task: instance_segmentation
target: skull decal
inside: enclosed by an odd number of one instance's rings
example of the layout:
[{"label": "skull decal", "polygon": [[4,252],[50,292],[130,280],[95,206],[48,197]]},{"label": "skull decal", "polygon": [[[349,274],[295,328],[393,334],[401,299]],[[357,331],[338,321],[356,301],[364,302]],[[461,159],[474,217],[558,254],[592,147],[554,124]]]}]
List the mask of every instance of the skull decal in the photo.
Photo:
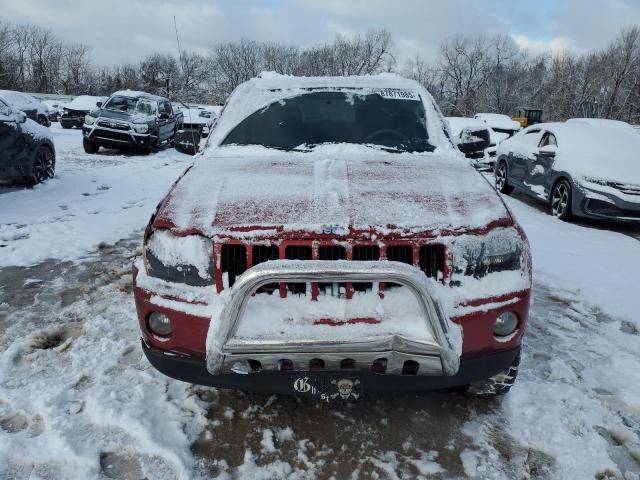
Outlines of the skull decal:
[{"label": "skull decal", "polygon": [[346,378],[336,380],[332,380],[331,383],[335,385],[337,389],[337,393],[331,395],[332,398],[336,398],[338,396],[345,400],[352,398],[356,399],[360,396],[353,392],[354,386],[359,384],[361,382],[357,379],[354,380]]}]

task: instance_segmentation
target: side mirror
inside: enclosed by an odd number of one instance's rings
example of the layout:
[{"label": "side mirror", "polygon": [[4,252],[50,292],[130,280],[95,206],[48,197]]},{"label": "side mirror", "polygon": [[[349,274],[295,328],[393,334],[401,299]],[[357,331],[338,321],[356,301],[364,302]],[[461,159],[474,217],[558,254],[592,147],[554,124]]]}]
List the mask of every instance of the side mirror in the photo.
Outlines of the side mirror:
[{"label": "side mirror", "polygon": [[557,152],[557,146],[553,145],[546,145],[544,146],[539,148],[539,154],[542,155],[550,157],[555,157],[555,156]]},{"label": "side mirror", "polygon": [[97,101],[99,102],[96,102],[96,106],[99,108],[102,108],[103,103],[101,101]]},{"label": "side mirror", "polygon": [[20,111],[17,111],[16,114],[17,119],[17,123],[25,123],[28,117],[27,116],[24,112]]}]

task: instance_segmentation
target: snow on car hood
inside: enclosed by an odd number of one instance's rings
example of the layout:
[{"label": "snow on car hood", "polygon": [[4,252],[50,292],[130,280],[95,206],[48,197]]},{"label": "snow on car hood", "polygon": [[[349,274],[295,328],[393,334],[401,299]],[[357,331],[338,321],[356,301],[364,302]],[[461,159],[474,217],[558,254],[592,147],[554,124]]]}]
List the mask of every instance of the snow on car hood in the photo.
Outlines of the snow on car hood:
[{"label": "snow on car hood", "polygon": [[509,130],[513,130],[515,131],[520,130],[521,127],[519,122],[513,120],[506,115],[500,114],[484,113],[480,113],[473,117],[484,122],[494,129]]},{"label": "snow on car hood", "polygon": [[272,236],[279,231],[348,234],[350,229],[405,234],[428,231],[478,229],[497,221],[506,225],[512,222],[504,204],[485,179],[456,154],[403,154],[382,152],[368,147],[353,145],[324,145],[306,153],[286,152],[258,147],[223,147],[210,150],[208,155],[197,158],[193,166],[180,180],[161,205],[154,224],[155,228],[167,227],[187,231],[196,230],[207,236]]},{"label": "snow on car hood", "polygon": [[97,102],[105,102],[107,97],[92,96],[84,95],[80,95],[82,96],[75,97],[72,101],[65,104],[64,108],[71,110],[84,111],[88,112],[97,109]]}]

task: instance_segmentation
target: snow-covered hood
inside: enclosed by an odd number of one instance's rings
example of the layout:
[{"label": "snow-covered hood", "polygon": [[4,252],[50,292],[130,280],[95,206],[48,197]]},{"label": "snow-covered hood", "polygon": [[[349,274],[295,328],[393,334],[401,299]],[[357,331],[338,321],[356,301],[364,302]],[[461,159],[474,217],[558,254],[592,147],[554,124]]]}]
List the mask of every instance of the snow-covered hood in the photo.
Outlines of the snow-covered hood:
[{"label": "snow-covered hood", "polygon": [[346,235],[374,231],[380,234],[410,235],[422,232],[463,231],[483,228],[496,223],[510,225],[512,220],[502,201],[486,180],[464,161],[463,157],[445,151],[445,155],[431,154],[401,154],[380,152],[370,148],[351,145],[321,146],[308,153],[285,152],[258,147],[221,147],[208,156],[197,158],[192,168],[182,177],[162,203],[154,222],[154,228],[172,228],[185,232],[198,232],[208,236],[271,237],[281,232]]},{"label": "snow-covered hood", "polygon": [[97,102],[105,102],[107,97],[90,96],[86,95],[82,95],[75,98],[70,102],[67,103],[62,107],[69,110],[83,111],[87,113],[98,108],[97,106]]},{"label": "snow-covered hood", "polygon": [[502,130],[516,131],[520,130],[521,126],[519,122],[513,120],[506,115],[498,114],[486,114],[476,114],[475,118],[486,123],[488,125],[493,129]]}]

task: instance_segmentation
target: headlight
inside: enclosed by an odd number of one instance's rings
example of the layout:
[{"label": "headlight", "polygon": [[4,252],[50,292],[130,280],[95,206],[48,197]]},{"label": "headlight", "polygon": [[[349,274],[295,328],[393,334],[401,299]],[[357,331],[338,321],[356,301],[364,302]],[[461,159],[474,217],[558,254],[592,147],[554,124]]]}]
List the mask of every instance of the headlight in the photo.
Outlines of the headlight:
[{"label": "headlight", "polygon": [[134,130],[138,133],[147,133],[149,129],[147,123],[134,123],[133,126]]},{"label": "headlight", "polygon": [[494,272],[516,270],[521,269],[522,245],[522,240],[516,230],[512,228],[497,228],[485,235],[466,235],[457,239],[454,246],[454,273],[479,278]]},{"label": "headlight", "polygon": [[156,335],[163,337],[168,337],[172,335],[173,329],[170,319],[165,315],[161,313],[157,312],[153,312],[147,317],[147,322],[150,330]]},{"label": "headlight", "polygon": [[92,125],[95,123],[96,119],[96,118],[90,115],[85,115],[84,123],[87,125]]},{"label": "headlight", "polygon": [[213,264],[213,246],[211,240],[205,237],[197,235],[179,236],[173,234],[167,230],[157,230],[151,234],[145,250],[149,275],[154,277],[173,282],[183,283],[194,286],[214,285]]}]

